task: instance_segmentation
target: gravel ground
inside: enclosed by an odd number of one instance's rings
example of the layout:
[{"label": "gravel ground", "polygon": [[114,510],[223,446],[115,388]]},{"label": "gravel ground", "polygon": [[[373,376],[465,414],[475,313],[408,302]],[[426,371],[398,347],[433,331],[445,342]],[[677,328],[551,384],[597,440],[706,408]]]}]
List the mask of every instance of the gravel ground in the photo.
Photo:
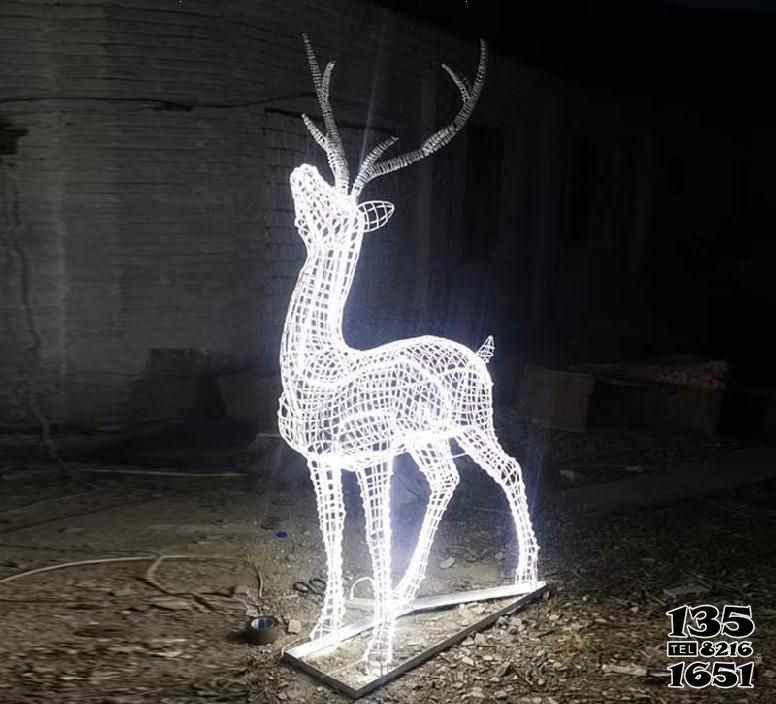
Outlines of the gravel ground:
[{"label": "gravel ground", "polygon": [[[31,569],[79,560],[125,558],[115,562],[69,566],[0,584],[3,636],[0,646],[0,702],[196,704],[202,702],[345,702],[345,697],[279,661],[283,648],[303,641],[316,616],[318,604],[293,592],[292,582],[322,574],[324,567],[311,488],[300,463],[283,454],[251,476],[198,477],[74,472],[75,481],[63,485],[56,467],[18,463],[2,467],[0,502],[0,579]],[[518,702],[522,704],[629,702],[776,702],[776,613],[773,584],[776,580],[776,482],[667,506],[582,514],[573,503],[573,492],[552,495],[562,485],[608,480],[635,471],[670,471],[673,464],[728,449],[729,443],[632,435],[563,435],[521,425],[518,418],[499,418],[505,445],[525,461],[541,550],[541,573],[551,586],[550,597],[480,633],[365,698],[369,702]],[[751,604],[756,622],[754,689],[683,691],[666,687],[666,609],[684,603]],[[462,483],[441,527],[432,554],[427,593],[497,584],[510,573],[515,555],[503,502],[494,485],[462,460]],[[349,582],[369,573],[356,487],[349,477],[345,488],[350,514],[345,551]],[[396,512],[396,568],[407,560],[423,504],[408,493]],[[258,611],[278,616],[284,624],[282,636],[270,647],[247,646],[240,631],[248,616]],[[692,583],[700,593],[676,599],[663,590]],[[560,469],[580,469],[585,479],[558,476]],[[293,618],[302,622],[300,634],[287,633],[286,623]]]}]

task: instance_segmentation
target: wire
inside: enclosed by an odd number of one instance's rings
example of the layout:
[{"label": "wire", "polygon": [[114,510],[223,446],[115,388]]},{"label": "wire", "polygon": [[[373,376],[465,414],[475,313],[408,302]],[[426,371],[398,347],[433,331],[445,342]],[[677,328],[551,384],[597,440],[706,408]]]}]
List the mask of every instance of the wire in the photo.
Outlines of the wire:
[{"label": "wire", "polygon": [[230,556],[212,555],[180,555],[135,556],[102,558],[61,563],[25,571],[0,579],[0,584],[6,584],[28,576],[72,567],[110,563],[153,560],[152,567],[157,566],[163,560],[193,559],[202,560],[234,560],[239,558]]}]

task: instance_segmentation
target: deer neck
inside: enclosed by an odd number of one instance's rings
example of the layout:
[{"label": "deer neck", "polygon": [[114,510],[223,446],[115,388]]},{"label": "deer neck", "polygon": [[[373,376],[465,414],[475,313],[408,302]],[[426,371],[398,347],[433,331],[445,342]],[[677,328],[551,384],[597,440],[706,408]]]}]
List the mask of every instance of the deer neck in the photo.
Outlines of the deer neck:
[{"label": "deer neck", "polygon": [[349,348],[343,337],[342,324],[344,309],[352,284],[360,251],[361,237],[349,248],[330,249],[318,252],[309,252],[292,295],[281,343],[281,370],[284,386],[301,376],[306,366],[313,358],[323,354],[348,352]]}]

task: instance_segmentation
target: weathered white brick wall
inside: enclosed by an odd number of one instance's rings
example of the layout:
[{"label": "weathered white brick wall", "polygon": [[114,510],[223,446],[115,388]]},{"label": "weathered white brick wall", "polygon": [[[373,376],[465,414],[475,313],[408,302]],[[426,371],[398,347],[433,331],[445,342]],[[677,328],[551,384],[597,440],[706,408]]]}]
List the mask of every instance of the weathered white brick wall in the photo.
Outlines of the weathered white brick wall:
[{"label": "weathered white brick wall", "polygon": [[[422,110],[422,85],[442,80],[437,65],[442,58],[471,69],[475,48],[363,2],[297,2],[230,0],[126,0],[85,4],[0,0],[0,117],[11,126],[28,130],[15,154],[2,157],[2,215],[6,234],[0,254],[2,324],[0,340],[0,422],[6,425],[31,423],[30,393],[53,421],[88,424],[185,413],[194,400],[186,388],[198,372],[273,365],[283,313],[304,252],[293,230],[287,183],[291,167],[311,155],[312,145],[296,115],[304,110],[317,114],[300,38],[302,30],[309,33],[322,59],[337,56],[336,107],[354,160],[364,146],[361,126],[370,119],[372,140],[395,128],[406,142],[432,128],[436,111]],[[371,344],[414,331],[417,268],[406,265],[415,258],[418,169],[379,181],[366,196],[393,198],[401,205],[393,223],[366,244],[346,325],[354,343]],[[154,354],[152,350],[197,350],[177,377]],[[443,108],[452,107],[450,90]]]},{"label": "weathered white brick wall", "polygon": [[[322,60],[337,58],[333,102],[353,161],[388,131],[398,132],[402,149],[411,148],[457,109],[457,96],[438,66],[443,60],[471,73],[477,47],[361,0],[91,0],[80,4],[33,0],[0,0],[0,130],[25,129],[14,153],[0,156],[0,426],[31,425],[38,410],[56,422],[88,424],[183,416],[202,407],[202,375],[253,367],[273,372],[283,315],[304,253],[293,227],[288,178],[291,168],[302,160],[323,161],[297,118],[302,111],[318,114],[300,38],[307,31]],[[652,237],[669,248],[678,227],[661,218],[655,190],[660,119],[670,120],[677,143],[701,169],[704,158],[717,160],[716,173],[725,172],[725,146],[689,119],[570,88],[515,61],[492,57],[486,89],[475,120],[505,132],[498,255],[488,264],[461,261],[462,217],[467,175],[465,133],[432,160],[373,183],[363,197],[394,199],[399,209],[387,227],[367,237],[345,324],[347,337],[356,345],[373,345],[403,335],[440,331],[473,345],[487,332],[525,344],[529,360],[545,353],[576,324],[582,335],[594,315],[634,317],[603,309],[586,293],[597,289],[602,300],[618,301],[603,284],[611,271],[643,271],[661,281],[659,256],[651,269],[640,264]],[[630,206],[597,222],[600,236],[575,248],[566,241],[571,152],[579,134],[593,140],[603,155],[595,180],[596,218],[613,210],[606,203],[628,202]],[[710,187],[703,228],[728,208],[730,184],[718,178]]]}]

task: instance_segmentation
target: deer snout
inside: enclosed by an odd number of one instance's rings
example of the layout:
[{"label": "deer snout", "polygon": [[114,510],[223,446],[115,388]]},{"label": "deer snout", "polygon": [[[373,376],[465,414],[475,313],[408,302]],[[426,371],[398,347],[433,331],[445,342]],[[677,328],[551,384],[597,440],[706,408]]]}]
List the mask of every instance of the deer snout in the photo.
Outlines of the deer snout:
[{"label": "deer snout", "polygon": [[292,170],[290,177],[290,182],[293,193],[303,191],[315,191],[320,189],[324,182],[318,170],[315,166],[308,164],[301,164]]}]

